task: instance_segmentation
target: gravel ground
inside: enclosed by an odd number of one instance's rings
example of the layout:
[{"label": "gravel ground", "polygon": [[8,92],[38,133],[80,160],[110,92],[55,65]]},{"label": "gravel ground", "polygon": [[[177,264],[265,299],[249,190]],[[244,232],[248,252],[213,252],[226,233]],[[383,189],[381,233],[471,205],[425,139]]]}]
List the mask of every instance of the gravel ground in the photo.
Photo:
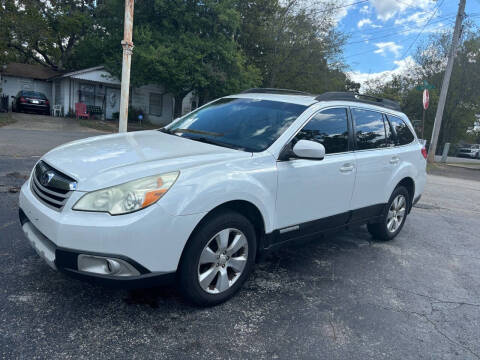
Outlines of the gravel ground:
[{"label": "gravel ground", "polygon": [[464,176],[449,172],[447,177],[440,171],[429,176],[425,195],[409,216],[402,232],[393,242],[374,243],[364,227],[342,232],[330,237],[303,245],[285,248],[269,256],[259,264],[241,292],[229,302],[214,308],[198,309],[184,302],[174,287],[135,291],[113,290],[77,281],[51,270],[35,253],[24,238],[17,217],[18,189],[39,156],[56,144],[93,134],[10,129],[1,128],[0,133],[0,275],[1,282],[0,311],[0,358],[34,359],[97,358],[218,359],[222,358],[311,359],[480,359],[480,191],[480,171]]}]

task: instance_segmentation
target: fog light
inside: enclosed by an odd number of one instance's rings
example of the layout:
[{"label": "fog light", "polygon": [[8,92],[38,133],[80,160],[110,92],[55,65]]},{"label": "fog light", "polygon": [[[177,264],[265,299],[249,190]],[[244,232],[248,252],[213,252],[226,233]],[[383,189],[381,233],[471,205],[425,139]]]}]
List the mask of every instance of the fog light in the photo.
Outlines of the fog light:
[{"label": "fog light", "polygon": [[121,259],[81,254],[77,258],[77,266],[79,271],[103,275],[120,276],[136,276],[140,275],[139,271],[127,262]]}]

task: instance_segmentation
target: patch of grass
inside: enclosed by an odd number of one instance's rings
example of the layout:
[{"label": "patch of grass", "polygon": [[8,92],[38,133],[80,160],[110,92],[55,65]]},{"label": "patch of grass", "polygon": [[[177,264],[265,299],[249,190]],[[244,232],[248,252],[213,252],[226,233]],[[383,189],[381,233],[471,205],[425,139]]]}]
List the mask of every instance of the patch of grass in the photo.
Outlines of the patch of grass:
[{"label": "patch of grass", "polygon": [[118,123],[111,121],[113,122],[108,122],[99,120],[95,120],[79,119],[78,121],[81,126],[90,128],[102,131],[109,132],[113,133],[118,131]]},{"label": "patch of grass", "polygon": [[[107,121],[95,120],[79,119],[79,124],[82,126],[91,128],[102,131],[109,132],[113,133],[118,132],[118,120]],[[144,121],[141,125],[138,123],[128,123],[128,131],[137,131],[157,129],[161,126],[153,124],[149,122]]]},{"label": "patch of grass", "polygon": [[13,118],[12,114],[9,112],[7,113],[0,113],[0,127],[10,124],[15,123],[17,120]]}]

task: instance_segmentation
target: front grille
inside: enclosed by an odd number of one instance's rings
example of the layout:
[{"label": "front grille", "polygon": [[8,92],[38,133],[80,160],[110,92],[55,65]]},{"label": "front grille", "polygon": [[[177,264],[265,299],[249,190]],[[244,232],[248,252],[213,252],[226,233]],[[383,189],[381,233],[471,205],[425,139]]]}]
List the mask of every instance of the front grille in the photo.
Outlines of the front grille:
[{"label": "front grille", "polygon": [[76,184],[75,180],[53,168],[41,160],[36,166],[32,175],[31,186],[32,191],[37,198],[43,203],[53,209],[60,211],[63,207],[72,193],[76,188]]}]

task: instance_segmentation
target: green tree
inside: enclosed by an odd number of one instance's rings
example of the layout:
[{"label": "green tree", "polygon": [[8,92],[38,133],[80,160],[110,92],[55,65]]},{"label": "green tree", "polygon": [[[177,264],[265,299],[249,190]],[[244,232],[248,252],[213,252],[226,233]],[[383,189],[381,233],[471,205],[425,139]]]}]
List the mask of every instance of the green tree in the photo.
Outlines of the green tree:
[{"label": "green tree", "polygon": [[[429,139],[432,132],[436,108],[443,79],[447,55],[450,44],[451,34],[446,33],[432,36],[426,44],[419,47],[415,55],[416,65],[405,74],[394,76],[392,80],[385,83],[380,79],[373,80],[366,84],[368,94],[392,99],[400,102],[403,110],[411,119],[422,119],[422,91],[417,88],[425,79],[436,88],[430,91],[430,105],[425,118],[425,137]],[[476,114],[480,113],[480,44],[480,32],[467,25],[464,31],[463,41],[458,49],[450,82],[439,140],[440,145],[446,142],[454,143],[468,138],[467,129],[472,128],[476,118]]]},{"label": "green tree", "polygon": [[[239,30],[240,20],[231,0],[220,1],[208,0],[200,2],[192,0],[144,0],[135,4],[133,41],[135,45],[132,60],[131,76],[133,85],[139,85],[156,83],[164,85],[175,97],[175,116],[181,113],[181,100],[191,91],[195,91],[203,102],[209,99],[258,85],[260,81],[259,71],[252,65],[247,64],[245,56],[235,39],[235,34]],[[106,1],[97,9],[97,34],[87,38],[76,50],[79,54],[88,49],[101,49],[102,61],[113,74],[119,76],[121,72],[121,52],[120,43],[123,33],[118,29],[123,29],[123,5],[116,1]],[[77,65],[93,65],[94,58],[88,57],[77,62]]]},{"label": "green tree", "polygon": [[314,93],[319,93],[330,90],[344,90],[346,78],[339,60],[344,40],[344,36],[334,30],[335,26],[334,21],[332,4],[322,3],[303,2],[299,0],[282,1],[276,0],[237,0],[237,6],[241,15],[241,30],[238,36],[238,40],[248,57],[250,63],[256,66],[261,71],[263,80],[262,85],[266,87],[289,88],[308,91]]},{"label": "green tree", "polygon": [[0,45],[5,51],[3,61],[14,60],[19,60],[27,62],[36,62],[57,70],[65,70],[76,44],[93,29],[94,0],[0,0]]}]

